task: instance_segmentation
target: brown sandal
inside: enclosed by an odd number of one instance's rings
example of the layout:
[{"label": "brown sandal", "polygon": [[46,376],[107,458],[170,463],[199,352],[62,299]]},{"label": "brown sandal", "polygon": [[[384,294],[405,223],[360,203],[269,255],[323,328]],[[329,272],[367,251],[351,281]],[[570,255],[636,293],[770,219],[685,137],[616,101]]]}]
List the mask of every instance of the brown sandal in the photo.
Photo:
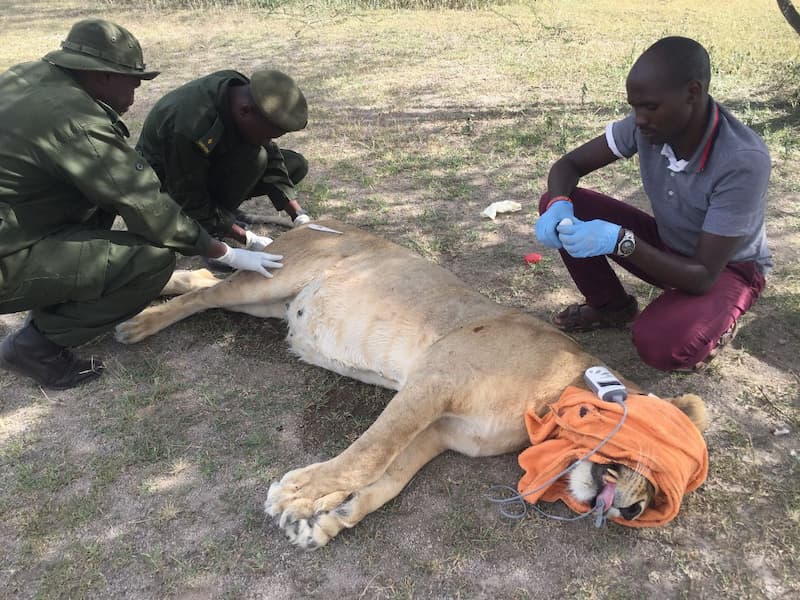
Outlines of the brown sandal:
[{"label": "brown sandal", "polygon": [[605,328],[621,328],[634,320],[638,313],[638,304],[634,296],[628,295],[627,301],[622,307],[615,309],[601,309],[592,307],[587,304],[577,304],[571,305],[559,313],[553,316],[552,323],[561,330],[567,332],[582,332]]}]

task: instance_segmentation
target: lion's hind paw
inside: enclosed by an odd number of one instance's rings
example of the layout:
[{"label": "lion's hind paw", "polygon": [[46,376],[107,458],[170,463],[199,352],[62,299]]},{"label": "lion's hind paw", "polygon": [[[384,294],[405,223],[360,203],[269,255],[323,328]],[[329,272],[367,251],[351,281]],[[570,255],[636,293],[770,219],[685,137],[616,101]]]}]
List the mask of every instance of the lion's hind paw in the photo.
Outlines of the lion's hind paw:
[{"label": "lion's hind paw", "polygon": [[133,344],[141,341],[157,332],[162,328],[159,321],[160,312],[155,309],[158,307],[151,307],[128,320],[118,324],[115,328],[115,339],[119,342],[125,344]]},{"label": "lion's hind paw", "polygon": [[138,326],[141,324],[134,319],[118,324],[115,329],[115,339],[119,342],[125,344],[132,344],[142,340],[147,335],[139,331],[140,327]]}]

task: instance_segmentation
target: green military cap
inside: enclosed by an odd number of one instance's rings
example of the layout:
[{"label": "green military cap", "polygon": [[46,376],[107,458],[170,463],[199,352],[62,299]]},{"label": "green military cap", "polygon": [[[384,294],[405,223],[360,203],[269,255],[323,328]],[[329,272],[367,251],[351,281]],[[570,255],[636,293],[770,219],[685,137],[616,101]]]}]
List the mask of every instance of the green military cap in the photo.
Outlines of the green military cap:
[{"label": "green military cap", "polygon": [[306,100],[302,92],[291,77],[278,70],[257,70],[252,76],[250,82],[251,92],[256,103],[267,120],[281,129],[288,132],[301,130],[307,125],[308,113]]},{"label": "green military cap", "polygon": [[66,39],[61,44],[61,49],[48,53],[43,59],[61,67],[78,70],[109,72],[135,76],[147,80],[155,78],[159,73],[158,71],[146,71],[141,46],[135,37],[126,29],[114,23],[99,19],[88,19],[77,22],[73,25]]}]

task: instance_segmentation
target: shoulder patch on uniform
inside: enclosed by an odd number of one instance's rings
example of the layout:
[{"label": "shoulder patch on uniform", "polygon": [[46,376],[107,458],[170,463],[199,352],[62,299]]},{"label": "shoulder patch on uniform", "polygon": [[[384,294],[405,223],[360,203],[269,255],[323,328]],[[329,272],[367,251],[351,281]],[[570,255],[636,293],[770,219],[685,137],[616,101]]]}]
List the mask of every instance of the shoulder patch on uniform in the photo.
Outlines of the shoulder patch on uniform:
[{"label": "shoulder patch on uniform", "polygon": [[122,137],[126,138],[130,137],[130,133],[125,123],[120,119],[113,123],[112,126],[116,132],[122,136]]},{"label": "shoulder patch on uniform", "polygon": [[218,116],[210,129],[201,137],[194,141],[195,143],[205,155],[210,154],[221,139],[224,132],[224,125],[222,119]]},{"label": "shoulder patch on uniform", "polygon": [[125,138],[130,137],[130,133],[126,125],[122,120],[119,114],[111,107],[107,104],[97,99],[96,101],[106,113],[110,120],[112,127],[117,134]]}]

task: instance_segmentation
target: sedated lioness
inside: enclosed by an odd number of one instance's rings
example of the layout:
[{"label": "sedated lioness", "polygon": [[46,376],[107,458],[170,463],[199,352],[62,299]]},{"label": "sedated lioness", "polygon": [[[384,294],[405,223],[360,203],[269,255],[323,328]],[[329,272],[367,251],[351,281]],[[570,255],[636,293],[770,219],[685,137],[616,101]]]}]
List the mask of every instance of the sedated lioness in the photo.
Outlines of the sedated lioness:
[{"label": "sedated lioness", "polygon": [[[357,380],[398,390],[376,421],[347,449],[332,459],[291,471],[270,486],[264,509],[299,547],[317,548],[397,495],[421,467],[446,449],[472,456],[487,456],[517,451],[529,444],[523,416],[531,406],[542,414],[568,385],[583,386],[582,373],[601,361],[585,352],[571,338],[521,310],[501,306],[480,294],[449,272],[398,245],[338,221],[326,220],[318,222],[344,233],[340,235],[316,231],[305,226],[282,234],[270,247],[270,252],[285,255],[285,266],[268,279],[251,272],[238,272],[220,281],[206,270],[176,271],[163,293],[177,298],[151,307],[116,328],[118,341],[135,343],[190,315],[211,308],[222,308],[255,316],[288,319],[290,348],[303,360]],[[585,501],[596,496],[609,469],[619,481],[609,517],[637,518],[652,500],[653,488],[643,476],[622,465],[587,465],[572,471],[571,489]],[[699,429],[705,428],[705,408],[699,397],[690,394],[670,401],[684,409]]]}]

